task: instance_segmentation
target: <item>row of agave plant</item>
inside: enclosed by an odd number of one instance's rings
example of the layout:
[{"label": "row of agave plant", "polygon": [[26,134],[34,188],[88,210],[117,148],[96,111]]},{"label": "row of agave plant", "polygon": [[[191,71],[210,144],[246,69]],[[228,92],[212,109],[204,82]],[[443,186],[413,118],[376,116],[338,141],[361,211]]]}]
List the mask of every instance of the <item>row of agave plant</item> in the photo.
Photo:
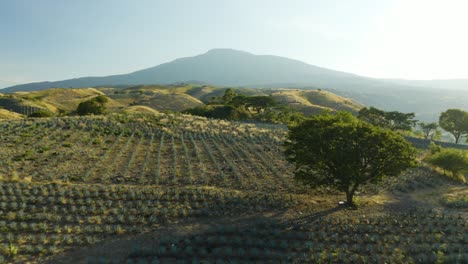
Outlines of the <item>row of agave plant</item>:
[{"label": "row of agave plant", "polygon": [[29,129],[36,131],[45,128],[76,129],[91,131],[95,130],[108,134],[118,134],[123,133],[128,134],[135,133],[138,135],[149,135],[163,129],[169,132],[177,133],[186,132],[214,134],[231,134],[239,137],[254,138],[258,141],[266,140],[279,142],[283,140],[286,130],[284,126],[275,125],[235,122],[176,114],[145,115],[143,114],[127,115],[119,114],[112,114],[107,116],[77,117],[32,118],[17,120],[8,120],[0,121],[0,128],[4,131],[11,131]]},{"label": "row of agave plant", "polygon": [[274,210],[286,208],[298,202],[290,196],[261,193],[243,193],[236,191],[217,190],[212,188],[182,187],[159,188],[138,186],[134,187],[123,185],[79,185],[45,184],[18,182],[18,183],[0,183],[0,247],[5,251],[16,249],[15,255],[20,259],[42,255],[53,254],[71,247],[94,243],[110,236],[115,236],[127,233],[138,233],[155,228],[159,225],[194,217],[213,217],[251,213],[267,210]]},{"label": "row of agave plant", "polygon": [[[461,216],[443,215],[430,211],[417,209],[408,213],[393,212],[386,216],[356,219],[318,219],[309,223],[300,225],[268,219],[254,220],[243,226],[221,225],[187,236],[175,237],[171,236],[155,238],[153,244],[135,245],[127,259],[127,263],[163,263],[167,261],[240,263],[251,262],[282,262],[347,263],[466,263],[468,259],[468,223]],[[100,257],[90,257],[91,262],[97,261]],[[431,224],[428,229],[426,224]]]},{"label": "row of agave plant", "polygon": [[[258,137],[247,133],[236,136],[210,132],[196,132],[188,130],[154,126],[143,133],[138,130],[139,126],[126,128],[134,123],[120,123],[110,118],[75,118],[33,119],[0,124],[7,128],[4,136],[7,142],[12,142],[23,131],[30,131],[30,136],[21,141],[19,145],[14,144],[0,151],[0,155],[5,157],[1,162],[5,164],[3,173],[7,174],[13,171],[18,171],[24,176],[32,176],[34,181],[52,181],[56,179],[87,182],[106,182],[119,183],[123,181],[131,184],[184,185],[199,184],[246,188],[258,188],[259,180],[264,181],[260,184],[266,189],[275,190],[277,186],[291,188],[290,174],[286,168],[285,161],[277,165],[269,160],[282,156],[279,141],[272,133],[268,134],[264,128]],[[28,152],[33,157],[18,161],[10,160],[15,155],[10,155],[13,147],[17,153]],[[114,129],[114,133],[104,133],[102,126]],[[202,120],[216,126],[216,121]],[[249,129],[247,125],[245,131],[255,130],[255,126]],[[232,123],[219,122],[226,127]],[[237,124],[240,128],[245,125]],[[108,166],[111,162],[115,166]],[[38,166],[38,170],[31,169]]]},{"label": "row of agave plant", "polygon": [[464,209],[468,208],[468,195],[464,194],[460,194],[458,195],[447,195],[441,198],[440,201],[443,204],[448,207],[453,208]]}]

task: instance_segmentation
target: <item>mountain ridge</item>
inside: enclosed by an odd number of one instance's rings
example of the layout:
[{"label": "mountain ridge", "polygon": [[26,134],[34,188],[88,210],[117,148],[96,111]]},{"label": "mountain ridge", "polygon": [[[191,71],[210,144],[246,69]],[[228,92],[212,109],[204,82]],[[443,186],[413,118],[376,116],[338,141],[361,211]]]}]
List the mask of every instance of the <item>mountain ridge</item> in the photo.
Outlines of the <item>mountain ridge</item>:
[{"label": "mountain ridge", "polygon": [[91,76],[52,82],[42,82],[18,85],[0,90],[3,94],[18,91],[33,91],[51,88],[109,87],[159,84],[166,85],[183,82],[200,83],[222,87],[284,88],[309,89],[317,89],[328,90],[338,95],[352,99],[368,106],[373,106],[390,111],[415,112],[418,119],[425,121],[435,121],[440,113],[449,108],[459,108],[468,110],[468,93],[460,93],[460,90],[445,90],[438,88],[427,88],[428,83],[374,78],[323,68],[297,60],[273,55],[256,55],[248,52],[230,49],[212,49],[205,53],[190,57],[181,58],[152,67],[128,73],[101,77],[97,76]]},{"label": "mountain ridge", "polygon": [[[233,49],[217,48],[196,56],[180,58],[148,68],[131,72],[127,74],[120,74],[105,76],[88,76],[56,81],[46,81],[15,85],[2,89],[2,92],[29,91],[40,90],[49,88],[68,87],[74,88],[83,87],[113,85],[167,84],[178,82],[196,81],[208,83],[215,85],[242,86],[261,86],[268,83],[301,83],[313,85],[313,79],[309,77],[327,76],[332,77],[349,77],[366,78],[353,74],[329,69],[309,64],[299,60],[273,55],[257,55],[247,52]],[[208,62],[213,64],[208,66],[213,70],[219,70],[219,64],[231,64],[230,72],[225,71],[221,72],[227,76],[231,73],[230,80],[223,80],[220,78],[213,78],[214,74],[210,74],[199,70],[202,65]],[[286,74],[280,74],[281,70],[285,70],[290,67],[294,67],[296,71],[300,69],[299,73],[289,77],[285,80]],[[238,67],[242,72],[235,73],[234,63],[244,63]],[[280,81],[271,82],[270,78],[279,76],[284,78]],[[180,67],[183,68],[185,76],[177,76],[174,71],[180,72]],[[258,64],[255,70],[252,66],[245,66],[250,65]],[[272,70],[279,74],[271,75]],[[264,76],[258,78],[259,73]],[[242,82],[238,80],[242,77]],[[237,81],[233,79],[237,77]]]},{"label": "mountain ridge", "polygon": [[[337,79],[345,78],[348,83],[365,82],[372,82],[360,88],[363,89],[370,85],[372,89],[391,86],[395,89],[446,88],[461,90],[468,87],[468,79],[459,78],[453,79],[413,80],[394,78],[375,78],[363,76],[357,74],[334,70],[314,65],[295,59],[274,55],[259,55],[244,51],[228,48],[213,48],[202,54],[187,57],[183,57],[151,67],[124,74],[116,74],[104,76],[87,76],[55,81],[48,81],[19,84],[0,89],[4,93],[20,91],[32,91],[53,88],[68,87],[72,88],[102,86],[158,84],[169,84],[177,82],[197,82],[223,86],[237,86],[275,88],[283,88],[284,84],[295,87],[304,86],[309,86],[327,88],[348,88],[337,82],[320,80],[325,76]],[[286,74],[273,75],[266,79],[253,81],[246,77],[254,77],[259,74],[259,69],[254,69],[247,67],[238,67],[244,69],[242,82],[230,80],[226,81],[218,79],[213,80],[212,76],[205,74],[201,76],[196,74],[200,67],[194,67],[198,60],[214,63],[214,68],[219,68],[219,64],[224,64],[238,60],[245,60],[241,63],[255,64],[255,60],[265,60],[261,65],[271,71],[278,67],[293,66],[295,70],[302,68],[299,73],[285,79]],[[178,76],[173,72],[167,70],[174,70],[176,66],[185,68],[187,72],[196,72],[189,76]],[[246,70],[251,70],[247,75]],[[225,70],[224,74],[228,74]]]}]

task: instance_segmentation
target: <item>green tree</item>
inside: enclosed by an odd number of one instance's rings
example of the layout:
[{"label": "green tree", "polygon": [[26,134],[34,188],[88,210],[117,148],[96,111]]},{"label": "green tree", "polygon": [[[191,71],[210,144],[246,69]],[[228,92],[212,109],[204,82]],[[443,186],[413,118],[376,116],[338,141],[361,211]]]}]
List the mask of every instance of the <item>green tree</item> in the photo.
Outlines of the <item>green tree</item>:
[{"label": "green tree", "polygon": [[363,108],[359,111],[358,116],[360,119],[374,125],[393,130],[410,130],[415,124],[417,120],[414,120],[415,114],[413,113],[403,113],[396,111],[387,112],[373,107],[368,108]]},{"label": "green tree", "polygon": [[438,126],[438,124],[434,122],[430,123],[420,122],[418,124],[421,129],[422,133],[423,132],[425,140],[426,139],[433,139],[434,135],[435,136]]},{"label": "green tree", "polygon": [[249,97],[245,96],[247,95],[239,94],[241,95],[237,95],[233,98],[232,99],[229,104],[235,107],[246,106],[249,104]]},{"label": "green tree", "polygon": [[446,170],[451,172],[453,177],[457,178],[457,177],[463,181],[465,181],[464,177],[461,177],[463,172],[468,172],[468,153],[467,151],[452,149],[442,149],[442,150],[435,152],[424,160],[435,166],[439,167],[443,169],[445,174]]},{"label": "green tree", "polygon": [[225,92],[222,98],[222,100],[224,104],[227,104],[231,103],[231,102],[237,95],[233,89],[229,88],[225,91]]},{"label": "green tree", "polygon": [[81,102],[78,106],[77,110],[75,111],[80,115],[88,115],[92,114],[97,115],[104,114],[106,110],[106,103],[108,102],[108,98],[104,96],[101,95],[87,101]]},{"label": "green tree", "polygon": [[100,95],[92,99],[99,103],[104,105],[104,104],[108,103],[109,100],[106,96]]},{"label": "green tree", "polygon": [[325,113],[314,116],[297,126],[290,128],[287,138],[285,155],[287,159],[295,164],[295,178],[307,185],[314,186],[329,186],[346,193],[347,204],[354,207],[353,196],[359,186],[367,182],[377,182],[386,176],[396,176],[402,171],[415,164],[415,149],[397,133],[361,121],[347,112],[339,112],[335,115]]},{"label": "green tree", "polygon": [[439,123],[440,127],[452,134],[455,138],[455,143],[459,144],[458,143],[462,136],[468,134],[468,112],[458,109],[449,109],[441,114],[439,118]]},{"label": "green tree", "polygon": [[288,106],[281,105],[272,109],[268,109],[254,116],[258,120],[264,122],[273,123],[277,123],[291,125],[297,125],[305,120],[304,114],[295,110]]},{"label": "green tree", "polygon": [[277,103],[273,97],[271,96],[255,96],[251,97],[248,97],[248,102],[247,106],[250,107],[251,107],[258,113],[259,113],[271,107],[273,107],[277,105]]}]

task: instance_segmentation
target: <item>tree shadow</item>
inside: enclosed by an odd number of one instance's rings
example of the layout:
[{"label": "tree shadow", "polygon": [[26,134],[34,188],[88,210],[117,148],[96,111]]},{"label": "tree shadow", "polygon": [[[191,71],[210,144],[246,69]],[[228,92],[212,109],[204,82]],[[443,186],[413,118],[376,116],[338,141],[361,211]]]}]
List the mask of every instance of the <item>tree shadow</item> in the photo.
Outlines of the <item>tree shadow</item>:
[{"label": "tree shadow", "polygon": [[291,220],[287,220],[282,223],[287,224],[292,228],[296,228],[306,226],[309,224],[313,223],[315,221],[327,216],[331,214],[342,210],[346,210],[347,208],[343,206],[338,206],[324,210],[315,212],[299,217],[297,217]]}]

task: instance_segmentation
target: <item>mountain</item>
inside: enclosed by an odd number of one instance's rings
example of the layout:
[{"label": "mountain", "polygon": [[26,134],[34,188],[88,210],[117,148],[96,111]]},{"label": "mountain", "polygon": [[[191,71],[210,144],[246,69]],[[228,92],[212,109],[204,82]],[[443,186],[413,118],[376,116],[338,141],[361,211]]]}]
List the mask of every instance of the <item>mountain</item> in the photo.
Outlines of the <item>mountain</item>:
[{"label": "mountain", "polygon": [[204,54],[192,57],[182,58],[150,68],[127,74],[102,77],[86,77],[53,82],[41,82],[12,86],[1,91],[6,92],[40,90],[55,87],[84,87],[114,85],[163,84],[168,84],[177,82],[198,81],[214,85],[227,86],[257,86],[272,83],[314,84],[315,82],[322,83],[328,80],[338,78],[356,78],[356,75],[331,70],[307,64],[303,62],[282,57],[266,55],[254,55],[246,52],[228,49],[213,49]]},{"label": "mountain", "polygon": [[228,49],[213,49],[204,54],[192,57],[182,58],[150,68],[127,74],[101,77],[86,77],[53,82],[41,82],[18,85],[3,89],[2,92],[28,91],[39,90],[56,87],[86,87],[122,85],[157,84],[169,84],[179,82],[200,82],[220,86],[227,86],[268,87],[275,88],[293,86],[315,86],[325,88],[360,89],[370,90],[391,87],[407,88],[403,86],[399,86],[391,83],[347,73],[314,66],[300,61],[282,57],[269,55],[255,55],[247,52]]},{"label": "mountain", "polygon": [[468,95],[460,95],[460,91],[424,88],[420,85],[381,79],[370,78],[314,66],[300,61],[282,57],[269,55],[255,55],[247,52],[228,49],[214,49],[203,54],[192,57],[182,58],[150,68],[127,74],[98,77],[86,77],[53,82],[43,82],[18,85],[1,90],[4,93],[20,91],[28,91],[41,90],[53,87],[87,87],[148,84],[168,84],[180,82],[203,83],[220,86],[241,87],[276,88],[325,89],[342,96],[350,98],[366,105],[371,105],[387,110],[394,110],[417,113],[417,117],[423,120],[435,120],[440,112],[448,108],[468,108]]}]

